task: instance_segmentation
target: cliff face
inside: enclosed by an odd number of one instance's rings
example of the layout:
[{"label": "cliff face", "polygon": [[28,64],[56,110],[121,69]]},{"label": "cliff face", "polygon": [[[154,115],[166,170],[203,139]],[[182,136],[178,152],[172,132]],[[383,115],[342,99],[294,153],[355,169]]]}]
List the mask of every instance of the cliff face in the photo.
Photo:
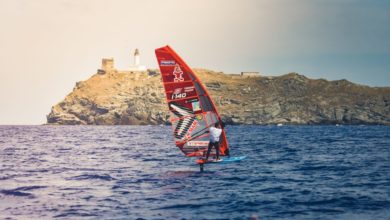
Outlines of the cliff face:
[{"label": "cliff face", "polygon": [[[234,76],[201,69],[194,70],[207,88],[217,107],[224,121],[229,124],[274,124],[278,123],[291,124],[383,124],[390,125],[390,87],[376,88],[354,84],[346,80],[333,81],[309,79],[296,73],[292,73],[278,77],[246,77]],[[116,73],[96,74],[86,81],[78,82],[73,90],[64,100],[53,107],[47,118],[47,124],[63,124],[70,125],[87,124],[110,125],[145,124],[164,124],[169,122],[169,114],[161,81],[161,76],[154,71],[133,73]]]}]

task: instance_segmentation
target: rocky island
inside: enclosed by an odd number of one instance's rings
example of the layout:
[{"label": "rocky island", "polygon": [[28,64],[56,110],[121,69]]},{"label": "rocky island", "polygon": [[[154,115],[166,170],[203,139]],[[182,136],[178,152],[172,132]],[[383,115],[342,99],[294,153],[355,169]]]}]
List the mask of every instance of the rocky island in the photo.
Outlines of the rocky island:
[{"label": "rocky island", "polygon": [[[328,81],[324,79],[311,79],[296,73],[291,73],[277,77],[234,75],[203,69],[193,69],[207,88],[217,107],[223,120],[228,124],[314,124],[377,124],[390,125],[390,87],[375,88],[352,83],[346,80]],[[66,96],[64,100],[52,107],[51,111],[47,116],[47,124],[72,125],[153,125],[169,123],[169,111],[167,106],[159,72],[155,70],[124,72],[114,70],[108,71],[100,70],[86,81],[78,82],[71,93]]]}]

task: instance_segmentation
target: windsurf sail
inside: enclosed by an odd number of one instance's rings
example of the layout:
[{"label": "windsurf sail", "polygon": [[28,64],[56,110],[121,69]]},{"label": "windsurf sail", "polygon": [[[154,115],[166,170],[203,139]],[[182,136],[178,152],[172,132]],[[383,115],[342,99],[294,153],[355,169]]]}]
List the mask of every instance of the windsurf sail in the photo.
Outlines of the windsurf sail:
[{"label": "windsurf sail", "polygon": [[[199,79],[190,68],[176,53],[172,48],[166,46],[155,50],[155,51],[162,77],[162,80],[166,95],[166,99],[171,115],[170,120],[172,124],[173,135],[176,145],[186,156],[193,157],[205,156],[207,150],[210,136],[209,131],[210,127],[217,122],[222,123],[220,116],[212,100]],[[229,147],[224,129],[220,138],[220,155],[225,156],[229,154]],[[216,154],[213,148],[211,155]]]}]

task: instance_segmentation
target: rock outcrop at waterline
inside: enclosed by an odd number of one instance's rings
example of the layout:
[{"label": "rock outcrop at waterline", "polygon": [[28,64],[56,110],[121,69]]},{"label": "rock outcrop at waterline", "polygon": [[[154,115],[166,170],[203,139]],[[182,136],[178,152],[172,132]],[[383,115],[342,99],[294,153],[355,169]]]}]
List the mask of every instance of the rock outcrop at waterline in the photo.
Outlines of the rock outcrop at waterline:
[{"label": "rock outcrop at waterline", "polygon": [[[214,101],[224,121],[228,124],[275,124],[279,123],[288,124],[383,124],[390,125],[390,87],[375,88],[355,84],[345,80],[329,81],[322,79],[313,80],[296,73],[291,73],[277,77],[244,77],[237,75],[230,75],[202,69],[195,69],[196,73],[205,85]],[[125,73],[115,72],[103,74],[96,74],[86,81],[78,82],[73,90],[63,101],[52,107],[51,111],[47,117],[47,124],[76,125],[129,125],[164,124],[169,123],[169,114],[161,81],[161,77],[156,71],[150,70],[145,72]]]}]

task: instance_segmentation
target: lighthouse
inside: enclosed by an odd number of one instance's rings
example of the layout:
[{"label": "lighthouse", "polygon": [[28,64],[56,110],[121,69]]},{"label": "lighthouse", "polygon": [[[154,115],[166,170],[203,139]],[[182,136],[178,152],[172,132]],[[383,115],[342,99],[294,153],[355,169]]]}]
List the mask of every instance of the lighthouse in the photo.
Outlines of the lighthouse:
[{"label": "lighthouse", "polygon": [[139,50],[137,49],[135,49],[134,56],[134,66],[139,66],[140,64],[140,57]]},{"label": "lighthouse", "polygon": [[141,65],[140,64],[140,53],[139,49],[135,49],[134,53],[133,54],[133,61],[134,61],[133,65],[130,66],[128,70],[117,70],[114,65],[114,59],[112,58],[103,58],[102,61],[102,67],[99,69],[97,71],[98,74],[115,73],[121,73],[119,74],[127,73],[131,73],[147,71],[147,69],[145,66]]},{"label": "lighthouse", "polygon": [[132,66],[130,66],[130,71],[146,71],[146,67],[145,66],[141,66],[140,63],[140,54],[139,49],[135,49],[134,56],[134,65]]}]

